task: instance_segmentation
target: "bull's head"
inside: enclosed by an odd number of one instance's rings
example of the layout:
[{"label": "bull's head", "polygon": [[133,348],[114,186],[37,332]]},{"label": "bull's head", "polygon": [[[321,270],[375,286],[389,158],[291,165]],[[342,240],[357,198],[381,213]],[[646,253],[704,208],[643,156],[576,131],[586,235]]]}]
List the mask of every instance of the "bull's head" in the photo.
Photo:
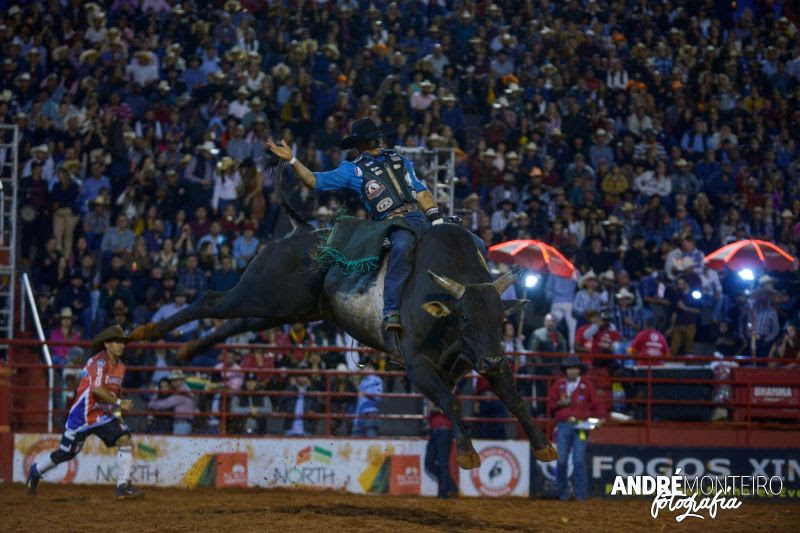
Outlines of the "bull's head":
[{"label": "bull's head", "polygon": [[503,324],[508,317],[525,304],[527,300],[502,301],[500,296],[518,277],[511,271],[491,283],[469,284],[465,285],[444,276],[428,271],[433,280],[453,297],[453,301],[446,304],[440,301],[427,302],[422,306],[425,311],[437,318],[450,317],[455,320],[464,354],[470,358],[476,370],[486,371],[498,368],[504,361],[504,351],[501,339]]}]

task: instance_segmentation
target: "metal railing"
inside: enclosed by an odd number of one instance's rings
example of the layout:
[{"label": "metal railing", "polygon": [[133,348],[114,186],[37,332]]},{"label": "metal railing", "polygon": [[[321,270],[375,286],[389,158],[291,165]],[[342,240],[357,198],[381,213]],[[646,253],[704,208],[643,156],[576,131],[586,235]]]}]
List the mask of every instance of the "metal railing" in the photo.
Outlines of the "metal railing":
[{"label": "metal railing", "polygon": [[[198,408],[191,415],[197,431],[216,431],[208,421],[218,419],[218,432],[223,434],[238,433],[238,425],[242,416],[231,412],[230,401],[233,397],[268,397],[280,406],[284,399],[298,397],[299,392],[286,390],[285,384],[298,375],[310,376],[318,385],[316,389],[305,392],[303,397],[318,402],[320,410],[301,414],[273,409],[264,419],[298,419],[324,422],[324,429],[317,428],[317,434],[332,435],[334,426],[343,421],[378,419],[385,424],[409,423],[424,424],[427,403],[423,402],[410,412],[358,415],[350,409],[342,409],[342,401],[356,404],[360,392],[339,391],[335,389],[336,380],[375,374],[388,379],[405,379],[404,371],[349,371],[278,368],[233,368],[127,365],[127,372],[148,372],[178,369],[191,373],[202,386],[190,392]],[[608,389],[613,382],[637,388],[638,396],[615,400],[607,394],[604,399],[608,407],[614,402],[624,403],[624,410],[635,410],[640,417],[624,422],[609,420],[610,425],[644,426],[649,443],[649,430],[663,423],[678,424],[694,427],[712,422],[703,420],[674,422],[668,419],[656,420],[652,411],[660,406],[721,408],[744,411],[744,420],[713,422],[716,427],[723,426],[747,429],[747,442],[751,430],[769,428],[800,429],[800,404],[795,401],[774,401],[769,404],[769,408],[791,410],[781,423],[760,420],[756,412],[764,406],[756,406],[752,400],[754,387],[786,387],[786,381],[775,377],[741,380],[732,379],[659,377],[654,367],[643,365],[641,376],[625,375],[597,375],[598,389]],[[560,374],[554,371],[559,358],[568,354],[538,354],[530,352],[510,352],[508,356],[518,361],[524,356],[529,362],[516,368],[515,380],[524,389],[529,385],[533,393],[524,395],[526,405],[547,405],[547,391]],[[73,386],[53,386],[50,380],[47,387],[19,385],[12,380],[12,395],[48,395],[47,407],[36,408],[11,406],[12,417],[19,427],[26,416],[48,413],[48,431],[52,431],[53,417],[63,417],[69,405],[53,408],[53,397],[60,397],[73,390]],[[712,388],[726,386],[747,389],[746,400],[738,399],[733,395],[723,402],[716,401],[710,396],[706,400],[654,397],[654,387],[664,385],[692,385]],[[272,354],[280,352],[319,352],[354,351],[351,347],[245,345],[219,345],[220,349],[232,352],[241,351],[264,350]],[[262,383],[268,383],[279,376],[282,389],[249,391],[232,389],[224,384],[242,379],[249,372],[260,374]],[[15,371],[44,371],[61,373],[61,368],[80,369],[76,367],[15,362],[13,358],[9,366]],[[37,348],[48,345],[68,346],[89,344],[61,341],[44,343],[33,340],[0,340],[8,343],[11,348]],[[467,424],[503,424],[517,422],[513,417],[464,416]],[[417,392],[386,392],[373,395],[382,400],[408,399],[422,401],[423,396]],[[146,398],[160,391],[149,386],[125,389],[128,398]],[[554,421],[552,409],[548,408],[534,419],[550,434]],[[140,406],[126,416],[132,419],[144,417],[165,417],[164,411],[149,410]],[[495,395],[459,394],[460,402],[483,402],[495,400]],[[129,349],[173,348],[178,345],[164,343],[130,343]],[[621,357],[607,354],[581,354],[582,358],[600,363]],[[751,358],[735,358],[737,364],[764,363]],[[710,357],[691,358],[691,363],[717,361],[721,359]],[[794,386],[800,389],[800,368],[779,373],[793,372],[797,378]],[[666,358],[667,361],[685,361],[685,358]],[[773,360],[778,363],[790,363],[792,360]],[[533,360],[545,356],[550,362]],[[367,348],[358,351],[376,353]],[[544,388],[545,394],[536,391]]]}]

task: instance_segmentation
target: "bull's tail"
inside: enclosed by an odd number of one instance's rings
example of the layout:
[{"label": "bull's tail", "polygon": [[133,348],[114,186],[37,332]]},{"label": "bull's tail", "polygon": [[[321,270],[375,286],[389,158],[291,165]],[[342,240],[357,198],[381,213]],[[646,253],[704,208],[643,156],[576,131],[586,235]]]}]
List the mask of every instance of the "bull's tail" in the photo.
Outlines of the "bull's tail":
[{"label": "bull's tail", "polygon": [[275,188],[279,203],[282,208],[287,215],[293,228],[292,234],[300,232],[312,231],[314,229],[311,225],[298,210],[293,207],[287,200],[284,194],[282,186],[282,178],[285,167],[285,163],[282,159],[276,169]]}]

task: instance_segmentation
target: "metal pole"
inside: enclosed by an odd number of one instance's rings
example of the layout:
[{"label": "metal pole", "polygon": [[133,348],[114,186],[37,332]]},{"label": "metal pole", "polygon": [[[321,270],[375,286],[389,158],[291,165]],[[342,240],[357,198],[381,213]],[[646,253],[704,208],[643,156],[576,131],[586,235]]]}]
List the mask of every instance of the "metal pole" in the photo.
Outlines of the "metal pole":
[{"label": "metal pole", "polygon": [[48,433],[52,432],[53,424],[53,394],[52,389],[54,385],[54,372],[52,359],[48,345],[44,344],[47,340],[44,334],[43,330],[31,287],[29,278],[27,273],[23,273],[22,279],[23,283],[23,291],[26,295],[31,308],[35,328],[40,341],[43,342],[42,346],[42,350],[48,369],[48,387],[49,391],[48,398]]},{"label": "metal pole", "polygon": [[26,301],[24,297],[20,299],[20,330],[24,332],[26,329],[26,322],[25,315],[27,310],[26,307]]},{"label": "metal pole", "polygon": [[456,179],[455,172],[455,152],[453,148],[450,148],[449,151],[448,172],[449,182],[449,192],[450,190],[449,199],[449,215],[453,216],[455,209],[455,183]]}]

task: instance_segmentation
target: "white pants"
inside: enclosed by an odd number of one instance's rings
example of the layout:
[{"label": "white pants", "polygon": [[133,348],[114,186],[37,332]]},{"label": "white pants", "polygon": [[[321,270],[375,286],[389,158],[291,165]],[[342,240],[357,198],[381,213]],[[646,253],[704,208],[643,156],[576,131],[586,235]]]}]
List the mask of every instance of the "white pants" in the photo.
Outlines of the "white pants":
[{"label": "white pants", "polygon": [[574,353],[574,345],[577,320],[573,317],[572,312],[573,303],[569,302],[562,302],[558,303],[552,303],[551,306],[550,313],[554,315],[557,319],[560,317],[567,321],[568,336],[567,340],[569,351],[570,353]]}]

